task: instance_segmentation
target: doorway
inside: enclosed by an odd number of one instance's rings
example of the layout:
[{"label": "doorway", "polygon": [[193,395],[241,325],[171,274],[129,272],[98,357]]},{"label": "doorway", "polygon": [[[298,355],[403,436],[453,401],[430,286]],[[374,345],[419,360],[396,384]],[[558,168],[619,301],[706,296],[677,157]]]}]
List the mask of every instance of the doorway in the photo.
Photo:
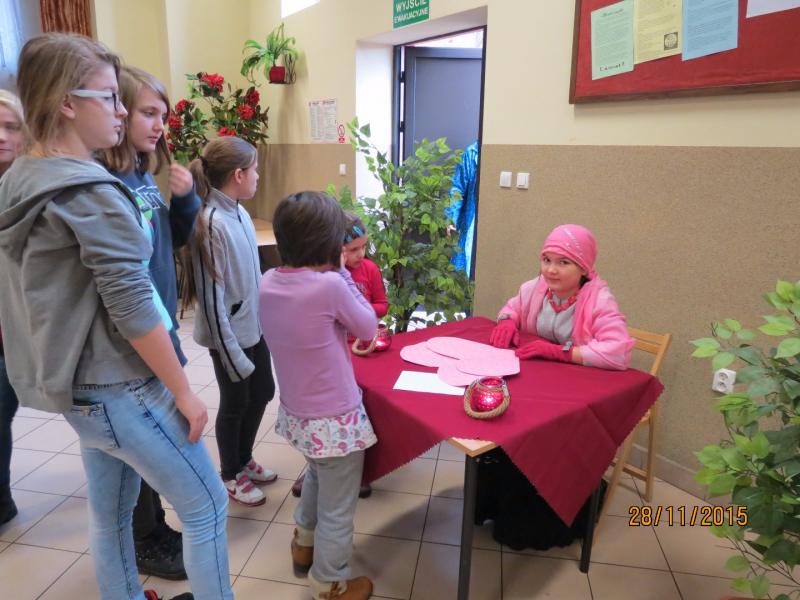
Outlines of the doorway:
[{"label": "doorway", "polygon": [[[454,180],[458,179],[464,184],[462,203],[454,216],[464,253],[456,266],[473,278],[478,204],[478,184],[479,170],[476,165],[481,142],[483,89],[486,27],[482,27],[396,46],[394,50],[394,94],[392,155],[398,164],[414,152],[416,143],[424,139],[434,140],[443,136],[452,150],[468,150]],[[476,164],[467,165],[468,158]]]}]

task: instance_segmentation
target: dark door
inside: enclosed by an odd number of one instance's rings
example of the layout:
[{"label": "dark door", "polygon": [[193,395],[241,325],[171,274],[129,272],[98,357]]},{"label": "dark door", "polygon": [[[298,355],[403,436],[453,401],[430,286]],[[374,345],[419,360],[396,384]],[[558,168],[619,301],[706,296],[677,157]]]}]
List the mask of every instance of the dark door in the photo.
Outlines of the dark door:
[{"label": "dark door", "polygon": [[405,52],[403,140],[402,159],[414,152],[414,144],[424,139],[432,140],[445,136],[451,149],[464,149],[479,138],[481,99],[482,59],[483,49],[467,48],[406,47]]}]

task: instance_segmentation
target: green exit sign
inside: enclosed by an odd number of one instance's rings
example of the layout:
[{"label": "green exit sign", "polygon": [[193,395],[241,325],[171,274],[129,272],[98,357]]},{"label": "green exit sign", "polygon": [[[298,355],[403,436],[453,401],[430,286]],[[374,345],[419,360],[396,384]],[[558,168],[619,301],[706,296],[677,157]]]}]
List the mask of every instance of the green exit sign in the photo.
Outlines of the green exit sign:
[{"label": "green exit sign", "polygon": [[396,28],[430,19],[430,0],[393,0],[393,28]]}]

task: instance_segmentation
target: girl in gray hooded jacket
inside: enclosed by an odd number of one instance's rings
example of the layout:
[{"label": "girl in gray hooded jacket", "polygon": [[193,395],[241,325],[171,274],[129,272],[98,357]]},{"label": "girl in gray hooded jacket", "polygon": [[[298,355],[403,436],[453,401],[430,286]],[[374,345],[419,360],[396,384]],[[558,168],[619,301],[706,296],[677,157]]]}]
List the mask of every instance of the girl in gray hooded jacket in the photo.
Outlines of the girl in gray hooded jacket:
[{"label": "girl in gray hooded jacket", "polygon": [[30,152],[16,160],[0,182],[0,271],[7,276],[0,282],[0,313],[5,341],[15,352],[6,356],[9,378],[23,406],[62,414],[78,435],[88,484],[91,550],[101,600],[146,600],[156,595],[143,591],[136,568],[131,518],[142,475],[173,505],[182,523],[187,550],[185,565],[196,600],[231,600],[226,534],[227,497],[204,445],[196,443],[207,421],[207,409],[190,387],[168,335],[169,319],[150,279],[146,262],[152,255],[151,233],[128,189],[92,159],[95,153],[116,144],[127,112],[118,95],[119,58],[97,42],[78,35],[51,33],[28,40],[19,57],[18,87],[33,144]]}]

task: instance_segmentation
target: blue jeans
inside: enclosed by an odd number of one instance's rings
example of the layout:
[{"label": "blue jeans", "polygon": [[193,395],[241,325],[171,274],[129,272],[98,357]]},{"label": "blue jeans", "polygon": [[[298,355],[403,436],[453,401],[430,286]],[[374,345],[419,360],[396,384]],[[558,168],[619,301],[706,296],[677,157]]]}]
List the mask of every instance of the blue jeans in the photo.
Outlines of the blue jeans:
[{"label": "blue jeans", "polygon": [[132,514],[140,488],[140,474],[173,505],[183,525],[184,563],[196,600],[233,599],[229,575],[226,534],[227,494],[203,443],[188,442],[188,423],[176,408],[173,396],[157,378],[116,384],[76,386],[74,390],[74,405],[65,418],[79,435],[83,462],[87,477],[90,514],[90,548],[95,560],[97,580],[102,600],[145,600],[137,574],[132,527]]},{"label": "blue jeans", "polygon": [[307,466],[300,501],[295,510],[294,517],[296,524],[305,529],[314,531],[314,550],[311,574],[318,582],[347,581],[352,576],[349,561],[352,554],[353,522],[362,476],[365,451],[361,450],[342,457],[314,459],[306,456]]},{"label": "blue jeans", "polygon": [[18,401],[15,393],[10,384],[7,373],[4,356],[0,354],[0,489],[9,486],[10,482],[10,464],[12,449],[12,435],[11,424],[18,407]]}]

